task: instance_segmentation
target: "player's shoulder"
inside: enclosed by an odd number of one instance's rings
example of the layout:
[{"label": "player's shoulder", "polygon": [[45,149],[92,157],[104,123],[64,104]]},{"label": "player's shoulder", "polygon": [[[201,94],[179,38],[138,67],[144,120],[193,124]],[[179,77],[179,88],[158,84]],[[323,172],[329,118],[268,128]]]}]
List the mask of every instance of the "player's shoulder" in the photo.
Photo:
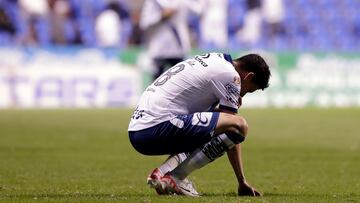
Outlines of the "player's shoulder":
[{"label": "player's shoulder", "polygon": [[211,67],[213,75],[215,78],[222,77],[232,77],[237,74],[232,62],[232,58],[230,54],[225,53],[211,52],[213,53],[209,53],[205,54],[199,56],[204,59],[205,63],[208,63],[210,69]]},{"label": "player's shoulder", "polygon": [[201,55],[200,56],[205,59],[208,58],[210,65],[217,66],[221,66],[227,69],[233,70],[232,58],[230,54],[225,53],[221,53],[213,52],[211,53],[209,53]]},{"label": "player's shoulder", "polygon": [[226,53],[216,52],[208,52],[210,53],[206,53],[198,55],[196,55],[204,59],[210,59],[210,60],[226,62],[232,63],[232,59],[230,55]]},{"label": "player's shoulder", "polygon": [[224,62],[228,62],[228,63],[232,64],[232,59],[231,55],[227,53],[215,52],[210,52],[212,53],[208,53],[212,56],[218,59],[219,59]]},{"label": "player's shoulder", "polygon": [[192,58],[196,60],[195,61],[199,62],[202,66],[212,68],[212,67],[225,66],[229,68],[233,67],[232,63],[232,59],[230,55],[229,54],[213,52],[211,53],[207,53],[196,55]]}]

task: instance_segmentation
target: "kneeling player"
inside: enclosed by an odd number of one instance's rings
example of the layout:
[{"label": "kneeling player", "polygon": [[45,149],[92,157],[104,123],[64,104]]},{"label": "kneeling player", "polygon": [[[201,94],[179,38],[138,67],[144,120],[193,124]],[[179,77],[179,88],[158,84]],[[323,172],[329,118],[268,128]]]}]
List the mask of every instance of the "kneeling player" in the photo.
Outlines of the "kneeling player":
[{"label": "kneeling player", "polygon": [[143,94],[129,124],[129,137],[132,144],[137,151],[146,155],[160,155],[169,154],[170,156],[161,166],[153,170],[147,180],[148,184],[156,189],[159,194],[179,194],[191,196],[199,196],[192,183],[186,178],[191,172],[204,166],[221,156],[226,152],[239,183],[238,194],[256,196],[261,194],[246,182],[242,167],[240,143],[244,140],[247,134],[248,126],[244,118],[236,115],[237,111],[241,104],[241,99],[246,93],[250,93],[260,89],[264,89],[268,87],[270,72],[268,65],[259,55],[251,54],[232,60],[230,55],[219,53],[208,54],[195,56],[176,65],[163,74],[149,86]]}]

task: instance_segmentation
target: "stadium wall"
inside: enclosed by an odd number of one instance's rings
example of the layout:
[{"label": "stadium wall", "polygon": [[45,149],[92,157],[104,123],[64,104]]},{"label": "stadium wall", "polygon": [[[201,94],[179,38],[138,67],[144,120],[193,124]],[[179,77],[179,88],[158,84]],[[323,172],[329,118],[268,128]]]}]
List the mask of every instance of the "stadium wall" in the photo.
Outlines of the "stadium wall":
[{"label": "stadium wall", "polygon": [[0,48],[0,55],[3,58],[0,63],[0,108],[61,108],[126,107],[135,105],[141,91],[141,72],[137,70],[134,66],[122,63],[119,59],[119,53],[117,50],[105,49],[63,48],[36,49],[24,48],[19,49],[9,48]]},{"label": "stadium wall", "polygon": [[[0,108],[81,108],[134,107],[144,87],[150,83],[149,70],[149,60],[141,49],[128,49],[122,52],[115,49],[93,49],[77,47],[52,47],[43,49],[33,48],[3,48],[0,51],[2,58],[0,62]],[[247,95],[243,103],[245,107],[286,107],[299,108],[308,106],[327,107],[341,107],[360,106],[360,58],[359,54],[325,53],[280,53],[259,51],[269,63],[272,69],[271,85],[267,91]],[[234,52],[230,53],[235,57],[247,52]],[[201,52],[195,50],[193,54]]]}]

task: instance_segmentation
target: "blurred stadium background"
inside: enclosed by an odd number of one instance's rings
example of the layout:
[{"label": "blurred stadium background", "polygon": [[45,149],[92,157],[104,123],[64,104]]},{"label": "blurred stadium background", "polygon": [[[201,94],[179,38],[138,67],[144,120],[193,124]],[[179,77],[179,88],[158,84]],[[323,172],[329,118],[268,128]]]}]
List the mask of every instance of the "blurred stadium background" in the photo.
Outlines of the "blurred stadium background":
[{"label": "blurred stadium background", "polygon": [[[143,1],[107,0],[0,0],[0,52],[1,56],[0,69],[0,108],[35,107],[129,107],[133,106],[142,90],[149,82],[148,71],[148,59],[143,43],[144,39],[139,27],[140,12]],[[188,20],[193,50],[189,55],[200,52],[215,51],[230,52],[234,57],[244,53],[253,51],[263,54],[268,60],[273,70],[273,75],[269,91],[249,97],[245,105],[259,107],[274,106],[279,107],[328,106],[360,106],[360,72],[359,68],[360,58],[360,2],[356,0],[319,0],[315,1],[303,0],[264,1],[256,0],[219,0],[223,6],[210,8],[206,19],[215,19],[223,14],[225,15],[223,27],[209,20],[203,20],[197,15],[189,13]],[[115,8],[118,20],[106,20],[102,23],[98,18],[111,7]],[[204,30],[215,26],[214,33],[227,33],[227,36],[205,35]]]},{"label": "blurred stadium background", "polygon": [[[145,86],[150,82],[149,58],[139,26],[139,16],[144,0],[0,0],[0,200],[11,198],[29,201],[59,199],[65,201],[93,201],[116,200],[134,202],[173,201],[173,197],[161,197],[156,199],[153,191],[145,187],[144,178],[150,170],[162,161],[165,157],[143,157],[132,149],[127,138],[127,126],[132,110]],[[273,70],[269,90],[246,96],[243,101],[245,109],[239,111],[250,121],[251,135],[244,148],[245,170],[249,180],[269,196],[258,200],[247,198],[246,202],[356,202],[360,200],[359,165],[360,77],[360,0],[207,0],[224,5],[208,7],[208,19],[217,19],[221,13],[225,14],[224,23],[215,25],[212,20],[207,21],[196,15],[189,14],[187,19],[190,30],[192,50],[188,55],[212,51],[229,52],[234,57],[251,52],[260,53],[266,58]],[[218,162],[194,174],[192,178],[206,196],[203,202],[238,202],[235,192],[236,186],[226,159],[222,158]],[[99,17],[111,7],[116,8],[116,19],[100,23]],[[206,25],[215,33],[224,31],[226,35],[206,35]],[[180,198],[178,202],[189,202]]]}]

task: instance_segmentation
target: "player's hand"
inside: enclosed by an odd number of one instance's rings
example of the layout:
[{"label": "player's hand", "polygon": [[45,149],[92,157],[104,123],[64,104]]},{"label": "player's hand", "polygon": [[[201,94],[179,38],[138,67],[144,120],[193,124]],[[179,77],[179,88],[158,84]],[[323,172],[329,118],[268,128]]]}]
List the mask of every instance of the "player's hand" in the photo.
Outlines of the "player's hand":
[{"label": "player's hand", "polygon": [[238,191],[238,195],[241,196],[262,196],[262,194],[255,189],[255,188],[250,185],[245,181],[243,183],[239,184]]}]

